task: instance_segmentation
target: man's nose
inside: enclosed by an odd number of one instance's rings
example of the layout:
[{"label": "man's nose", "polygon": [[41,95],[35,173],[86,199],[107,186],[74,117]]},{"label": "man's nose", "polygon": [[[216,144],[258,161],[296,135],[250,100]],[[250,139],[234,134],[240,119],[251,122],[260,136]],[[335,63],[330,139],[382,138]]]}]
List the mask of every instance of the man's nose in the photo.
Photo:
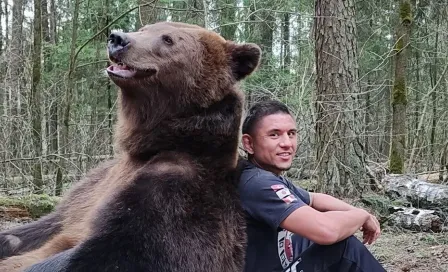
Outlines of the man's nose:
[{"label": "man's nose", "polygon": [[123,52],[124,48],[129,45],[130,41],[126,34],[121,32],[113,32],[115,33],[111,33],[108,39],[108,47],[109,55],[115,58],[119,59],[119,54]]},{"label": "man's nose", "polygon": [[284,135],[281,137],[280,144],[283,147],[290,147],[292,145],[292,141],[289,136],[290,135]]}]

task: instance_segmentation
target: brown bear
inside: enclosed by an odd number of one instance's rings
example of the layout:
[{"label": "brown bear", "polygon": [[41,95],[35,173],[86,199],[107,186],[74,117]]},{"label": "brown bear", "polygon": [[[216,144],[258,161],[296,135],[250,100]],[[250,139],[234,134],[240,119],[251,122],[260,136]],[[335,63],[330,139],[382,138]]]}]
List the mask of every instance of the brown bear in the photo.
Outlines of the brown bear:
[{"label": "brown bear", "polygon": [[110,35],[108,42],[108,55],[113,64],[106,69],[109,77],[120,88],[118,118],[115,135],[119,153],[114,161],[103,164],[69,193],[55,212],[35,223],[0,234],[1,244],[5,245],[4,256],[16,255],[0,261],[0,271],[23,271],[30,266],[67,249],[72,249],[62,271],[242,271],[244,262],[245,224],[237,193],[238,173],[237,168],[239,132],[243,108],[243,95],[238,86],[239,81],[251,74],[258,66],[261,56],[261,49],[255,44],[238,44],[224,39],[216,33],[197,26],[180,23],[161,22],[143,27],[138,32],[126,33],[115,32]]}]

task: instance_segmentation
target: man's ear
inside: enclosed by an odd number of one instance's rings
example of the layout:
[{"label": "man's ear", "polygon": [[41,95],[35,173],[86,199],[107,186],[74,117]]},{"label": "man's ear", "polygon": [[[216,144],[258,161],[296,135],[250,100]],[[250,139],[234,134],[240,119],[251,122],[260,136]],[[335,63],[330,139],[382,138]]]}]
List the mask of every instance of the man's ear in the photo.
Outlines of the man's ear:
[{"label": "man's ear", "polygon": [[252,155],[254,153],[253,146],[253,142],[251,136],[247,134],[243,134],[242,137],[242,142],[243,146],[247,153]]},{"label": "man's ear", "polygon": [[227,43],[230,56],[231,68],[234,76],[236,80],[240,80],[246,77],[256,70],[260,62],[262,53],[260,47],[254,43],[236,44],[229,41]]}]

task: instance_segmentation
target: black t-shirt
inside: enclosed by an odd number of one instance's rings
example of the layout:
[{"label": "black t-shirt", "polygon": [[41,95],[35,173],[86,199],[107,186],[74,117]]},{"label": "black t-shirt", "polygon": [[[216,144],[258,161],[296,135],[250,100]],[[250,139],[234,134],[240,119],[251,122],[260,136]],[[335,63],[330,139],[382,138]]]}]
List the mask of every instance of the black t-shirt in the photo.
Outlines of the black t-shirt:
[{"label": "black t-shirt", "polygon": [[295,257],[310,245],[310,241],[281,228],[280,223],[295,210],[305,205],[310,205],[310,195],[307,191],[295,186],[288,180],[271,172],[260,169],[248,161],[244,168],[240,179],[239,190],[242,204],[246,214],[248,242],[246,254],[246,261],[245,272],[264,272],[283,271]]}]

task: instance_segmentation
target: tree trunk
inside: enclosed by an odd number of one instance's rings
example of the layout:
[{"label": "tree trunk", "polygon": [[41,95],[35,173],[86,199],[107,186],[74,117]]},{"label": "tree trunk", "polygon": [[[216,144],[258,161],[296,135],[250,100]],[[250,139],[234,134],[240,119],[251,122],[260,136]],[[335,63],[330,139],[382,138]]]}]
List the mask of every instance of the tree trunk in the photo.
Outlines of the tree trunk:
[{"label": "tree trunk", "polygon": [[383,180],[386,192],[392,199],[402,198],[406,199],[416,207],[428,209],[441,209],[448,213],[448,185],[430,183],[413,177],[413,176],[397,174],[388,174]]},{"label": "tree trunk", "polygon": [[[22,50],[22,44],[24,40],[22,28],[23,20],[23,0],[14,0],[12,9],[11,38],[8,42],[7,51],[5,55],[7,58],[7,66],[5,78],[5,94],[8,100],[7,105],[8,108],[7,113],[8,116],[12,117],[9,128],[10,132],[7,145],[8,148],[12,157],[17,157],[21,155],[19,149],[19,143],[21,138],[20,133],[21,125],[19,122],[21,114],[21,79],[23,75],[24,58]],[[5,2],[6,6],[10,3]]]},{"label": "tree trunk", "polygon": [[392,128],[391,147],[389,155],[389,166],[391,173],[404,173],[404,166],[406,155],[406,132],[407,134],[406,119],[407,93],[406,78],[407,58],[406,54],[409,43],[409,36],[412,17],[411,12],[411,6],[408,0],[400,0],[399,10],[400,20],[397,31],[395,47],[395,73],[394,84],[392,94]]},{"label": "tree trunk", "polygon": [[359,135],[362,121],[356,112],[359,108],[357,97],[359,93],[355,16],[354,0],[316,0],[315,7],[315,38],[316,44],[315,49],[317,78],[316,113],[316,142],[317,146],[316,155],[316,166],[318,170],[318,185],[321,191],[337,196],[360,195],[368,179],[365,168],[365,160]]},{"label": "tree trunk", "polygon": [[235,21],[236,5],[236,1],[234,0],[220,0],[220,5],[223,10],[220,14],[220,25],[221,23],[220,29],[220,33],[225,39],[230,40],[234,40],[235,36],[235,32],[237,27],[237,23]]},{"label": "tree trunk", "polygon": [[[72,31],[71,38],[69,71],[68,73],[67,86],[65,94],[64,109],[63,118],[62,139],[62,146],[63,154],[67,157],[70,149],[69,142],[69,128],[71,105],[73,102],[72,100],[74,88],[74,77],[76,62],[75,55],[77,35],[78,33],[78,20],[80,0],[75,0],[73,12]],[[66,164],[65,160],[62,160],[60,168],[58,170],[56,184],[56,195],[60,194],[62,190],[63,180],[63,173],[67,174]]]},{"label": "tree trunk", "polygon": [[[3,52],[3,50],[5,37],[3,37],[3,18],[5,18],[6,17],[4,12],[2,2],[0,2],[0,29],[2,30],[0,33],[0,56]],[[2,101],[3,93],[5,92],[1,92],[0,95],[0,109],[2,105]]]},{"label": "tree trunk", "polygon": [[[259,34],[259,40],[260,38],[259,44],[264,55],[264,56],[261,62],[261,65],[269,65],[269,61],[272,59],[273,41],[273,34],[275,19],[271,12],[269,11],[262,11],[260,13],[264,21],[258,28]],[[268,69],[270,68],[268,67],[264,67]]]},{"label": "tree trunk", "polygon": [[[392,91],[390,87],[386,87],[384,90],[384,113],[385,117],[384,128],[383,140],[381,142],[381,155],[388,156],[390,152],[391,138],[392,124],[391,122],[392,118],[391,99]],[[390,79],[392,83],[392,79],[393,81],[394,62],[393,58],[390,58]],[[389,18],[389,22],[391,31],[390,32],[391,36],[393,36],[394,17],[391,15]],[[394,43],[391,38],[391,45],[393,48]],[[393,5],[391,2],[390,6],[391,10]]]},{"label": "tree trunk", "polygon": [[34,160],[33,181],[36,193],[42,193],[43,188],[42,171],[41,162],[40,158],[42,153],[42,143],[41,110],[41,94],[40,89],[41,67],[42,32],[42,6],[41,0],[34,0],[34,28],[32,66],[31,102],[32,122],[32,134],[35,157],[40,159]]},{"label": "tree trunk", "polygon": [[3,3],[5,8],[4,12],[5,16],[5,38],[6,44],[3,46],[7,47],[8,46],[9,38],[10,38],[9,33],[9,14],[10,14],[8,9],[9,3],[9,1],[8,0],[4,0]]},{"label": "tree trunk", "polygon": [[41,28],[42,26],[42,32],[43,40],[48,43],[51,41],[50,29],[49,22],[48,4],[47,0],[40,0],[41,4],[41,13],[42,23]]},{"label": "tree trunk", "polygon": [[50,0],[50,18],[49,22],[50,26],[50,30],[49,28],[51,42],[52,44],[56,44],[57,40],[57,33],[56,29],[57,19],[57,13],[56,9],[55,0]]},{"label": "tree trunk", "polygon": [[432,102],[432,113],[430,141],[430,155],[428,159],[429,161],[428,166],[428,170],[433,170],[433,166],[435,161],[437,160],[435,156],[436,141],[435,136],[436,138],[436,128],[438,116],[437,114],[438,94],[437,90],[438,72],[438,51],[439,29],[439,13],[436,9],[436,27],[435,31],[434,58],[434,62],[432,66],[431,72],[432,84],[431,84],[434,89],[434,91],[431,96]]},{"label": "tree trunk", "polygon": [[[418,125],[419,121],[420,109],[420,104],[418,101],[420,100],[419,91],[418,91],[416,92],[415,93],[415,98],[414,98],[417,102],[415,106],[414,119],[414,129],[415,133],[412,141],[412,146],[417,146],[419,139],[420,134],[418,130],[419,126]],[[416,90],[420,90],[420,54],[418,48],[416,51],[415,49],[416,70],[416,84],[415,86]],[[410,167],[412,167],[412,160],[410,160]],[[416,151],[412,148],[411,153],[413,153]]]},{"label": "tree trunk", "polygon": [[283,65],[282,69],[286,71],[289,71],[290,66],[291,62],[290,45],[290,26],[289,22],[290,18],[290,14],[286,12],[283,16],[283,29],[282,27],[283,37],[282,41],[283,45],[283,50],[282,48],[283,55],[282,62],[283,60]]},{"label": "tree trunk", "polygon": [[367,81],[367,85],[365,97],[365,104],[364,108],[365,108],[364,129],[365,133],[364,134],[366,135],[364,139],[364,152],[367,157],[370,153],[370,140],[372,132],[371,122],[370,113],[371,104],[371,100],[370,96],[371,88],[370,74],[366,77],[368,77]]},{"label": "tree trunk", "polygon": [[[48,116],[48,123],[49,149],[52,153],[57,154],[61,153],[60,149],[59,136],[59,114],[60,108],[59,99],[56,98],[60,89],[56,86],[51,86],[49,91],[54,99],[50,102]],[[48,19],[43,22],[48,24],[48,35],[45,40],[52,45],[56,45],[57,39],[56,25],[57,19],[55,0],[50,0],[49,14]],[[60,196],[61,190],[60,186],[62,182],[62,172],[59,164],[55,164],[56,182],[55,194]],[[51,55],[55,53],[49,50],[50,51],[45,54],[46,61],[44,62],[45,68],[44,68],[46,73],[50,73],[53,69],[53,59]]]},{"label": "tree trunk", "polygon": [[[4,91],[0,91],[0,115],[2,115],[6,106],[6,102],[5,104],[6,98],[6,92]],[[4,12],[2,2],[0,2],[0,29],[3,30],[3,22],[2,24],[3,18],[7,17]],[[4,55],[3,54],[3,49],[5,37],[3,35],[3,31],[0,31],[0,56]],[[5,68],[3,64],[0,68],[0,82],[4,82],[4,78]]]}]

